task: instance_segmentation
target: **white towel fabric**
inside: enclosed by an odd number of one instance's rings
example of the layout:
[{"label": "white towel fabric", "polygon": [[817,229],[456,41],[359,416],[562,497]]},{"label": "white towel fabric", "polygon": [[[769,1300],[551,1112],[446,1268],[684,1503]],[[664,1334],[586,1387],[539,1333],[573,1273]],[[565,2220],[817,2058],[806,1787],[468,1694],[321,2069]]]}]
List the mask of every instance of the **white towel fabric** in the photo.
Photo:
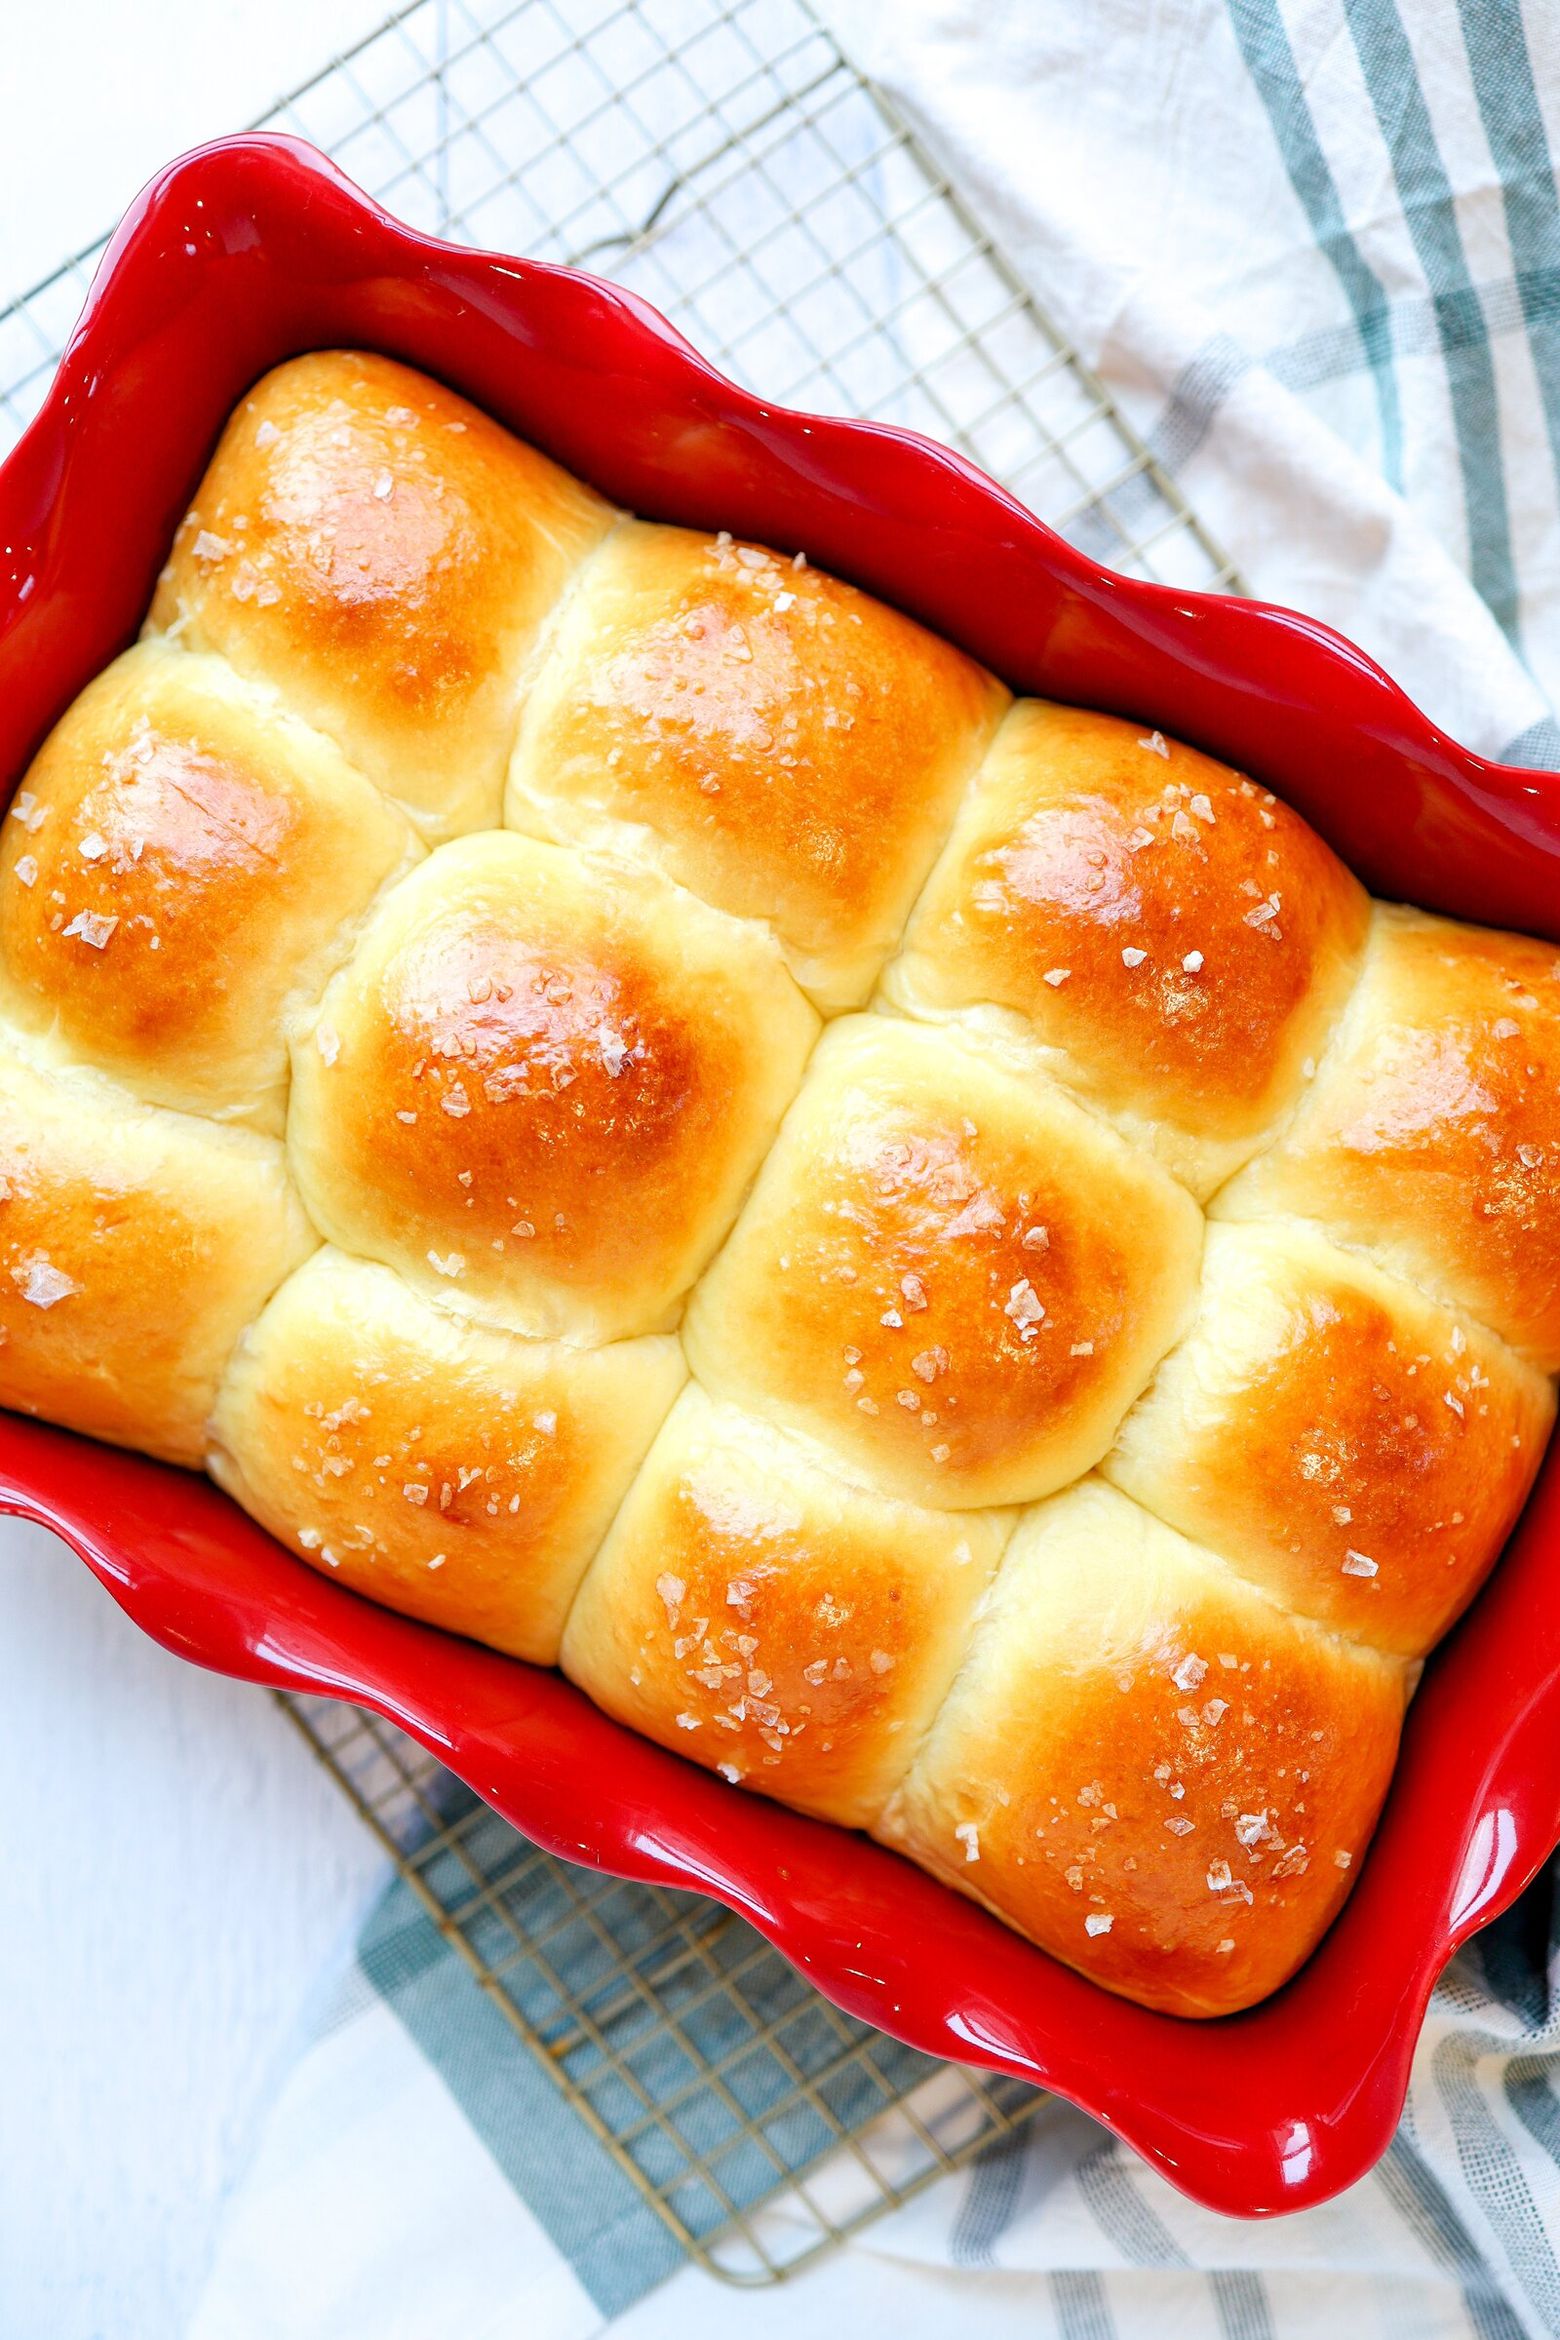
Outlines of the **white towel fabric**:
[{"label": "white towel fabric", "polygon": [[1560,487],[1560,207],[1550,155],[1560,143],[1560,10],[1534,0],[1210,0],[894,0],[836,0],[833,12],[855,56],[909,116],[1007,255],[1043,296],[1258,593],[1333,623],[1369,651],[1452,734],[1483,753],[1560,764]]},{"label": "white towel fabric", "polygon": [[[1375,655],[1449,731],[1484,752],[1560,767],[1560,203],[1549,155],[1560,132],[1560,10],[1527,0],[1032,0],[834,0],[844,40],[918,128],[1001,246],[1043,297],[1258,592],[1333,622]],[[756,2335],[890,2322],[909,2340],[957,2329],[1063,2340],[1465,2340],[1560,2334],[1560,2010],[1552,1873],[1458,1963],[1436,1996],[1401,2137],[1380,2170],[1341,2201],[1290,2220],[1250,2226],[1198,2211],[1084,2118],[1057,2104],[972,2172],[942,2182],[788,2284],[741,2297],[669,2258],[664,2234],[612,2195],[620,2180],[415,1908],[388,1905],[328,2021],[284,2088],[258,2161],[231,2209],[193,2340],[582,2340],[594,2332],[700,2340],[740,2319]]]}]

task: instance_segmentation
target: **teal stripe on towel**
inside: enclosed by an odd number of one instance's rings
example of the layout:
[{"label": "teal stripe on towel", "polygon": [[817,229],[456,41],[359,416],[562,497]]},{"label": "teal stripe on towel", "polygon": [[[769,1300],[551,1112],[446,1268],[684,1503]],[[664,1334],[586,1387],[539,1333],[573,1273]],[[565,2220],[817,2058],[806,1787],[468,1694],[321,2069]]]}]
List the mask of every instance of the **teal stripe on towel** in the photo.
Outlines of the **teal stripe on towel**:
[{"label": "teal stripe on towel", "polygon": [[1554,273],[1560,266],[1560,204],[1527,43],[1520,0],[1459,0],[1463,33],[1485,135],[1501,182],[1508,242],[1530,340],[1554,468],[1560,481],[1560,326],[1551,295]]},{"label": "teal stripe on towel", "polygon": [[1272,0],[1228,0],[1230,19],[1244,61],[1264,105],[1294,190],[1305,211],[1320,250],[1334,270],[1350,308],[1375,385],[1381,441],[1381,469],[1391,485],[1402,492],[1403,437],[1390,308],[1383,286],[1351,233],[1333,175],[1318,135],[1285,26]]},{"label": "teal stripe on towel", "polygon": [[574,2111],[498,2009],[474,1984],[461,1959],[405,1883],[396,1880],[375,1908],[358,1942],[358,1964],[444,2084],[516,2193],[524,2200],[604,2316],[620,2313],[684,2263],[678,2241]]},{"label": "teal stripe on towel", "polygon": [[1463,481],[1471,580],[1509,638],[1516,642],[1519,628],[1518,590],[1510,536],[1496,384],[1488,331],[1479,295],[1468,269],[1452,189],[1439,150],[1408,39],[1395,0],[1343,0],[1343,8],[1391,162],[1405,219],[1431,295],[1446,370]]}]

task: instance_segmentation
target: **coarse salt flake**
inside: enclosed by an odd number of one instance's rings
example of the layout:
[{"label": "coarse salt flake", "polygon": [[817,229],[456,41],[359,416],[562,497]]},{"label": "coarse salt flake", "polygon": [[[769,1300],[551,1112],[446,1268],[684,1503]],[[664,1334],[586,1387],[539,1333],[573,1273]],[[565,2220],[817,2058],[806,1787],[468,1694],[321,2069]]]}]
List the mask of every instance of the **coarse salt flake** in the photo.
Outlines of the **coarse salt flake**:
[{"label": "coarse salt flake", "polygon": [[454,1251],[442,1256],[431,1248],[426,1255],[429,1263],[440,1276],[453,1279],[464,1273],[465,1263],[463,1255]]},{"label": "coarse salt flake", "polygon": [[322,1023],[316,1027],[316,1046],[321,1057],[327,1065],[333,1065],[338,1057],[340,1044],[338,1035],[332,1027]]},{"label": "coarse salt flake", "polygon": [[1156,729],[1148,736],[1138,738],[1137,743],[1139,747],[1164,759],[1169,760],[1169,746],[1162,733]]},{"label": "coarse salt flake", "polygon": [[1136,968],[1145,961],[1147,954],[1143,948],[1129,945],[1122,949],[1121,956],[1123,964],[1130,969]]},{"label": "coarse salt flake", "polygon": [[1183,971],[1195,974],[1202,970],[1204,963],[1204,954],[1199,950],[1194,950],[1184,955],[1181,963]]},{"label": "coarse salt flake", "polygon": [[1355,1577],[1374,1578],[1379,1572],[1379,1565],[1373,1558],[1349,1548],[1341,1565],[1341,1572]]},{"label": "coarse salt flake", "polygon": [[19,882],[30,889],[35,885],[38,873],[38,867],[35,857],[30,854],[24,854],[18,858],[15,868],[15,874]]},{"label": "coarse salt flake", "polygon": [[1045,1317],[1046,1311],[1027,1278],[1022,1278],[1011,1287],[1003,1312],[1018,1327],[1021,1339],[1027,1342],[1035,1337],[1036,1330]]},{"label": "coarse salt flake", "polygon": [[675,1625],[680,1606],[686,1595],[686,1586],[684,1581],[670,1572],[664,1572],[656,1578],[655,1591],[668,1611],[668,1623]]},{"label": "coarse salt flake", "polygon": [[101,834],[94,831],[81,839],[77,849],[82,860],[93,863],[101,859],[108,851],[108,844]]},{"label": "coarse salt flake", "polygon": [[1092,1937],[1108,1934],[1113,1928],[1113,1916],[1105,1913],[1093,1912],[1087,1914],[1084,1921],[1086,1934]]},{"label": "coarse salt flake", "polygon": [[77,936],[95,950],[103,951],[120,922],[116,915],[100,914],[83,910],[76,913],[63,930],[63,939]]},{"label": "coarse salt flake", "polygon": [[963,1844],[966,1864],[980,1860],[978,1825],[974,1822],[965,1822],[957,1825],[954,1831],[955,1838]]},{"label": "coarse salt flake", "polygon": [[1042,979],[1054,989],[1070,979],[1071,969],[1062,967],[1058,967],[1047,970]]},{"label": "coarse salt flake", "polygon": [[204,563],[218,563],[228,555],[232,548],[228,541],[213,532],[203,529],[197,533],[192,546],[192,554],[195,559]]},{"label": "coarse salt flake", "polygon": [[12,1274],[24,1300],[37,1307],[46,1310],[80,1291],[81,1287],[74,1279],[40,1254],[22,1268],[13,1268]]},{"label": "coarse salt flake", "polygon": [[1200,1687],[1209,1670],[1207,1662],[1195,1653],[1188,1653],[1172,1672],[1171,1678],[1176,1687],[1184,1692],[1193,1691]]}]

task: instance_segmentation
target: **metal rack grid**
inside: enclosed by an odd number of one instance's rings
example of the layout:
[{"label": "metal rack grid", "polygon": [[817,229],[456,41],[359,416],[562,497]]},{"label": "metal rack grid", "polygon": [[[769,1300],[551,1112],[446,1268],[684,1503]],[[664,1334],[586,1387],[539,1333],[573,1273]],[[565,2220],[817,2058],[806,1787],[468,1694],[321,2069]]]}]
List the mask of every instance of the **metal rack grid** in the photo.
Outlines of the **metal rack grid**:
[{"label": "metal rack grid", "polygon": [[[1167,477],[884,97],[858,77],[804,0],[415,0],[269,113],[261,126],[297,132],[330,151],[357,182],[415,225],[494,248],[587,265],[633,286],[730,373],[786,403],[906,423],[965,451],[1075,542],[1119,569],[1166,584],[1240,590],[1238,578]],[[736,2282],[769,2282],[1011,2132],[1038,2099],[1016,2085],[927,2060],[837,2013],[745,1925],[711,1901],[573,1870],[526,1843],[396,1730],[353,1709],[301,1698],[281,1702],[386,1848],[421,1905],[686,2253]],[[35,413],[104,245],[98,242],[0,313],[0,452]]]},{"label": "metal rack grid", "polygon": [[406,1886],[682,2250],[728,2281],[745,2284],[772,2282],[1017,2129],[1041,2099],[1023,2083],[934,2061],[837,2011],[747,1924],[704,1896],[626,1882],[555,1859],[517,1834],[403,1734],[374,1716],[327,1699],[281,1696],[279,1702],[389,1851]]}]

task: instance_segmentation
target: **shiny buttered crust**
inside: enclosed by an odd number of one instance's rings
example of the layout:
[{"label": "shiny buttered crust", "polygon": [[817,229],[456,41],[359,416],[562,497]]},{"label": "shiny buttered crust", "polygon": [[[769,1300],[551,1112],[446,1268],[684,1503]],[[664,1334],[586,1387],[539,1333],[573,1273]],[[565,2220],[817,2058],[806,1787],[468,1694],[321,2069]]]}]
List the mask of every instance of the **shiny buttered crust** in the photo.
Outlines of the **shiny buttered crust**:
[{"label": "shiny buttered crust", "polygon": [[1157,732],[1098,713],[1028,701],[1013,707],[962,809],[888,978],[889,996],[913,1014],[968,1016],[1034,1050],[1040,1063],[1205,1196],[1263,1144],[1294,1104],[1346,999],[1365,938],[1369,903],[1358,883],[1299,816],[1240,774]]},{"label": "shiny buttered crust", "polygon": [[944,1033],[885,1016],[861,1016],[830,1028],[728,1245],[692,1300],[684,1330],[691,1365],[706,1386],[822,1440],[860,1477],[907,1500],[958,1509],[1035,1499],[1078,1477],[1106,1453],[1122,1416],[1192,1312],[1203,1232],[1201,1215],[1183,1188],[1050,1084],[1026,1083],[978,1059]]},{"label": "shiny buttered crust", "polygon": [[305,1562],[396,1609],[571,1674],[604,1709],[735,1784],[882,1836],[1114,1991],[1190,2015],[1249,2006],[1294,1970],[1339,1908],[1372,1830],[1418,1663],[1479,1587],[1533,1482],[1560,1368],[1560,950],[1372,903],[1318,837],[1259,784],[1145,725],[1033,701],[799,553],[627,518],[437,383],[378,356],[326,351],[271,372],[235,412],[175,542],[144,637],[64,714],[0,825],[0,1403],[207,1470]]},{"label": "shiny buttered crust", "polygon": [[1405,1667],[1294,1618],[1201,1549],[1095,1478],[1026,1513],[1015,1532],[966,1662],[878,1831],[1076,1968],[1148,2005],[1186,2016],[1218,2015],[1251,2004],[1286,1981],[1336,1913],[1367,1844],[1392,1772],[1406,1696]]},{"label": "shiny buttered crust", "polygon": [[116,1075],[148,1101],[281,1133],[287,1090],[287,1024],[294,1009],[313,1004],[334,965],[345,957],[372,896],[421,852],[407,824],[331,745],[219,660],[148,641],[125,654],[77,699],[33,764],[0,835],[0,1006],[59,1060],[88,1062]]},{"label": "shiny buttered crust", "polygon": [[419,373],[377,355],[326,352],[294,360],[265,377],[236,411],[178,533],[154,601],[150,626],[192,648],[221,652],[240,672],[272,685],[297,714],[333,738],[358,769],[407,809],[430,841],[497,823],[527,665],[541,629],[583,558],[613,522],[610,506],[480,412]]},{"label": "shiny buttered crust", "polygon": [[891,947],[1009,697],[983,670],[909,620],[832,577],[759,546],[668,527],[628,523],[600,549],[568,602],[529,696],[509,779],[508,823],[563,842],[611,845],[630,858],[646,857],[720,908],[771,923],[799,979],[827,1010],[861,1003]]},{"label": "shiny buttered crust", "polygon": [[144,1106],[97,1077],[44,1073],[0,1047],[0,1404],[178,1463],[198,1466],[204,1452],[204,1425],[230,1351],[278,1284],[317,1241],[288,1181],[281,1147],[271,1138]]},{"label": "shiny buttered crust", "polygon": [[336,1245],[385,1261],[429,1293],[523,1333],[591,1342],[661,1328],[727,1229],[798,1079],[818,1023],[763,929],[722,915],[655,879],[601,866],[527,838],[494,831],[441,847],[383,901],[350,965],[327,986],[316,1021],[297,1040],[287,1148],[313,1219]]},{"label": "shiny buttered crust", "polygon": [[223,1381],[212,1424],[211,1473],[249,1512],[303,1557],[391,1607],[541,1664],[555,1664],[564,1620],[579,1582],[686,1374],[677,1340],[661,1335],[584,1350],[515,1338],[462,1320],[420,1298],[393,1272],[325,1247],[289,1278],[239,1345]]},{"label": "shiny buttered crust", "polygon": [[1125,1493],[1219,1553],[1288,1607],[1374,1646],[1418,1657],[1433,1646],[1475,1593],[1522,1507],[1553,1423],[1551,1383],[1494,1337],[1293,1220],[1209,1227],[1196,1322],[1127,1419],[1102,1470]]},{"label": "shiny buttered crust", "polygon": [[1560,1367],[1560,952],[1536,940],[1469,927],[1403,908],[1377,907],[1364,971],[1334,1045],[1281,1142],[1233,1182],[1214,1206],[1221,1216],[1247,1217],[1276,1212],[1313,1219],[1441,1299],[1474,1315],[1549,1374]]},{"label": "shiny buttered crust", "polygon": [[729,1778],[846,1825],[870,1826],[903,1773],[965,1654],[973,1612],[988,1586],[1012,1522],[1009,1513],[951,1516],[848,1485],[787,1436],[691,1386],[677,1402],[577,1599],[565,1631],[563,1669],[618,1719]]}]

